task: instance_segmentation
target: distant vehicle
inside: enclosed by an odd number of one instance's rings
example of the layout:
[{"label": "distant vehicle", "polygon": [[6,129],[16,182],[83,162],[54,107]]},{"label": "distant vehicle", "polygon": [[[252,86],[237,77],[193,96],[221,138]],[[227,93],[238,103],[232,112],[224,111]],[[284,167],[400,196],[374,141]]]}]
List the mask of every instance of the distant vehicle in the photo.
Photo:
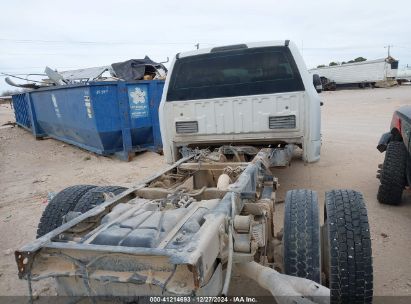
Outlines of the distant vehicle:
[{"label": "distant vehicle", "polygon": [[360,62],[350,63],[339,65],[322,67],[320,68],[310,69],[309,72],[313,74],[317,74],[321,77],[327,78],[329,82],[334,82],[337,86],[348,85],[357,85],[362,88],[366,86],[375,86],[375,84],[380,82],[395,81],[398,69],[398,61],[391,57]]},{"label": "distant vehicle", "polygon": [[380,152],[386,152],[384,162],[379,168],[377,176],[380,180],[381,184],[379,188],[377,197],[379,202],[385,204],[395,205],[401,202],[402,193],[405,187],[411,185],[411,106],[403,106],[394,112],[390,127],[390,132],[383,134],[377,147]]},{"label": "distant vehicle", "polygon": [[398,70],[397,79],[398,84],[400,85],[404,83],[411,82],[411,67],[407,66]]},{"label": "distant vehicle", "polygon": [[336,83],[334,81],[330,81],[328,78],[324,77],[320,77],[322,85],[324,91],[335,91],[336,89]]}]

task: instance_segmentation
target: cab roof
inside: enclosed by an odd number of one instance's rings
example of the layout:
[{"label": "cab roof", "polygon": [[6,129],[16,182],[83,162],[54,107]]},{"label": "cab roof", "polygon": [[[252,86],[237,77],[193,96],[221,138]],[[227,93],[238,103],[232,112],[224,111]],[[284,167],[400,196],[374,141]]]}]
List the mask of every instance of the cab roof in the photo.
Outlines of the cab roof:
[{"label": "cab roof", "polygon": [[275,41],[271,41],[255,42],[245,43],[230,45],[219,46],[215,47],[198,49],[196,50],[179,53],[176,56],[177,59],[185,57],[194,56],[209,53],[223,51],[238,49],[245,48],[270,47],[271,46],[287,46],[290,44],[290,40],[277,40]]}]

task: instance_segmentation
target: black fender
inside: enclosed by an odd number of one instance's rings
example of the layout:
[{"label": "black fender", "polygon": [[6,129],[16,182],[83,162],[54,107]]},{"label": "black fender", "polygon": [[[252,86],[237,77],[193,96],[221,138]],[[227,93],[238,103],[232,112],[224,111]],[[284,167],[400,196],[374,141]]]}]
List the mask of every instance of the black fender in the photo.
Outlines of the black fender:
[{"label": "black fender", "polygon": [[382,135],[378,143],[377,148],[381,153],[385,152],[387,148],[388,143],[393,139],[393,134],[391,132],[387,132]]},{"label": "black fender", "polygon": [[402,142],[403,140],[400,130],[399,131],[396,127],[392,128],[390,132],[384,133],[381,137],[378,143],[377,148],[381,153],[385,152],[388,144],[393,141],[398,141]]}]

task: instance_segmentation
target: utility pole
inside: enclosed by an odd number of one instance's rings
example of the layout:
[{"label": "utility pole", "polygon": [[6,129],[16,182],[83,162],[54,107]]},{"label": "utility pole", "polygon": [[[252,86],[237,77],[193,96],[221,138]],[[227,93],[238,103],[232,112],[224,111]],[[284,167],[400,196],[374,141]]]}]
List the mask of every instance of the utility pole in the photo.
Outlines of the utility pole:
[{"label": "utility pole", "polygon": [[388,49],[388,57],[390,57],[390,48],[394,46],[392,45],[388,45],[383,47]]},{"label": "utility pole", "polygon": [[199,49],[200,44],[198,43],[196,44],[195,45],[196,49]]}]

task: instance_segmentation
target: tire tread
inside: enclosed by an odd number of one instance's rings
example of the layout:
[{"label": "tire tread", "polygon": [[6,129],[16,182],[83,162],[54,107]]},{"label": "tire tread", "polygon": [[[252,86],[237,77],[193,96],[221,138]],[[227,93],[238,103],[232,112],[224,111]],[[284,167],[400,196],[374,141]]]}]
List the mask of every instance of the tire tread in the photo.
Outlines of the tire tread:
[{"label": "tire tread", "polygon": [[302,189],[288,191],[286,195],[285,205],[284,226],[284,271],[286,274],[309,279],[320,283],[321,279],[320,246],[320,230],[319,223],[318,200],[316,192],[310,190]]},{"label": "tire tread", "polygon": [[402,193],[405,187],[406,183],[406,162],[407,152],[405,146],[403,142],[390,142],[387,147],[383,165],[380,178],[380,184],[378,191],[377,198],[380,203],[392,205],[398,205],[401,201]]},{"label": "tire tread", "polygon": [[105,201],[103,193],[114,193],[112,194],[117,195],[128,189],[120,186],[100,186],[102,187],[97,187],[89,190],[78,202],[73,209],[73,211],[84,213],[98,205],[102,204]]},{"label": "tire tread", "polygon": [[77,203],[85,193],[92,189],[96,187],[92,185],[77,185],[66,188],[58,193],[48,204],[45,209],[41,217],[37,230],[37,238],[42,236],[62,225],[63,221],[63,216],[67,214],[68,212],[73,210]]},{"label": "tire tread", "polygon": [[373,273],[371,243],[370,232],[366,207],[361,193],[351,190],[333,190],[326,193],[326,209],[329,249],[329,283],[331,298],[329,303],[372,303],[373,287]]}]

